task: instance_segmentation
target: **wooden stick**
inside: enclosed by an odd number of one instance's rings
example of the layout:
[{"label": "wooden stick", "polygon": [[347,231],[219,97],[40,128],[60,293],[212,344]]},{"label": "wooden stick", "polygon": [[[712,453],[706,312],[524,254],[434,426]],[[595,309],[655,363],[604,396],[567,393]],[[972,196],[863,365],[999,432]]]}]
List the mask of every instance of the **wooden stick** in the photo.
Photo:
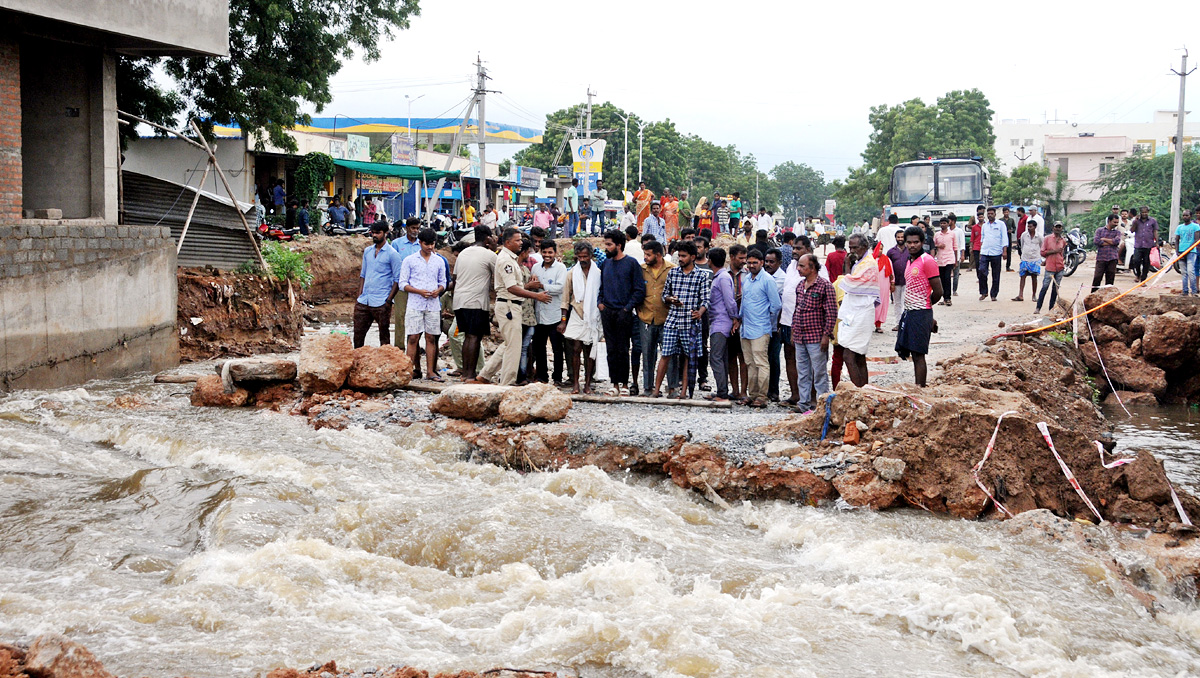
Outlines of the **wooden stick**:
[{"label": "wooden stick", "polygon": [[177,136],[184,141],[200,150],[208,152],[206,148],[194,140],[189,138],[181,131],[175,130],[123,111],[117,110],[118,116],[122,116],[150,126],[152,127]]},{"label": "wooden stick", "polygon": [[153,380],[154,383],[180,384],[197,382],[202,375],[190,374],[169,374],[163,373],[155,376]]},{"label": "wooden stick", "polygon": [[[211,159],[206,165],[199,187],[194,196],[185,221],[177,246],[177,256],[181,250],[188,231],[193,214],[208,176],[212,167]],[[235,202],[235,210],[236,208],[236,200]]]},{"label": "wooden stick", "polygon": [[733,405],[732,401],[725,402],[689,399],[658,398],[627,396],[620,397],[583,394],[571,394],[572,401],[608,404],[637,404],[652,405],[685,406],[718,409],[730,409]]},{"label": "wooden stick", "polygon": [[269,273],[269,268],[262,254],[255,236],[239,206],[238,201],[217,161],[215,153],[204,138],[194,120],[188,122],[203,144],[203,148],[208,154],[211,162],[235,210],[244,226],[261,266],[264,272]]}]

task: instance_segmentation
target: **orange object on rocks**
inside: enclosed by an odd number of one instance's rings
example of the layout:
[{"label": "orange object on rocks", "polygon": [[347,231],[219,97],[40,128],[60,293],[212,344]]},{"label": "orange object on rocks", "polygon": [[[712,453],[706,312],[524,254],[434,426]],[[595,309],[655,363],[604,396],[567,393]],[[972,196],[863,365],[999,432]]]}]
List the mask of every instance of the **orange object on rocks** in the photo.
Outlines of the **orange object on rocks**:
[{"label": "orange object on rocks", "polygon": [[860,433],[857,426],[857,422],[853,421],[849,421],[846,423],[845,432],[843,438],[843,444],[856,445],[860,442]]}]

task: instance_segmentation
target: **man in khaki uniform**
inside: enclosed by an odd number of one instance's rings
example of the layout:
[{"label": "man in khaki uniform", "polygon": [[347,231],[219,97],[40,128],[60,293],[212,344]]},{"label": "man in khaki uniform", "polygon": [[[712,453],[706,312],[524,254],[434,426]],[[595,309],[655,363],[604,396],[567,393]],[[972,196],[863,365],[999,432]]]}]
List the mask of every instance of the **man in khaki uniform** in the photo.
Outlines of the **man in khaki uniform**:
[{"label": "man in khaki uniform", "polygon": [[517,255],[522,249],[522,235],[517,229],[509,228],[502,233],[502,246],[496,259],[494,274],[494,288],[497,294],[495,313],[503,343],[487,361],[482,372],[472,383],[492,383],[498,372],[500,385],[515,385],[520,364],[523,335],[522,311],[524,303],[533,303],[529,300],[548,302],[552,299],[548,293],[530,291],[526,286],[529,276],[528,271],[519,263]]}]

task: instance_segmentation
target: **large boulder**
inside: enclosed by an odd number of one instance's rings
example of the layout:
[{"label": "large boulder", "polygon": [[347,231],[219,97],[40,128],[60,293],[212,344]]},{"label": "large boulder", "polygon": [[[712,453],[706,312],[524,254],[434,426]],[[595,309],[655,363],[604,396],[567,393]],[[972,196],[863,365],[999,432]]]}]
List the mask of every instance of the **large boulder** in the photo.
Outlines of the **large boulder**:
[{"label": "large boulder", "polygon": [[345,384],[351,389],[368,391],[391,390],[406,386],[412,379],[413,366],[409,357],[398,347],[389,344],[377,347],[361,347],[353,351],[353,363]]},{"label": "large boulder", "polygon": [[[1130,297],[1126,296],[1092,313],[1091,318],[1096,321],[1115,327],[1130,322],[1137,314],[1130,301]],[[1085,309],[1089,311],[1111,301],[1121,293],[1115,286],[1106,286],[1088,295],[1084,300]]]},{"label": "large boulder", "polygon": [[499,412],[502,419],[512,424],[521,425],[537,420],[553,422],[565,418],[572,405],[571,398],[549,383],[533,383],[526,386],[512,389],[502,397]]},{"label": "large boulder", "polygon": [[1163,370],[1134,356],[1130,348],[1118,341],[1104,344],[1099,347],[1099,355],[1103,360],[1103,365],[1097,358],[1097,345],[1092,342],[1080,343],[1080,349],[1085,363],[1093,372],[1098,374],[1098,382],[1103,384],[1102,372],[1106,370],[1110,379],[1117,385],[1129,391],[1152,393],[1156,396],[1162,396],[1167,390],[1166,374]]},{"label": "large boulder", "polygon": [[842,498],[852,506],[866,506],[878,511],[891,506],[901,497],[901,486],[894,482],[882,480],[873,472],[866,470],[858,470],[846,473],[835,478],[832,483]]},{"label": "large boulder", "polygon": [[1178,311],[1170,311],[1160,315],[1146,316],[1145,321],[1145,329],[1141,346],[1142,354],[1147,360],[1166,367],[1178,367],[1195,355],[1197,349],[1200,345],[1200,326]]},{"label": "large boulder", "polygon": [[294,361],[286,359],[258,358],[232,360],[217,364],[216,371],[221,374],[227,363],[229,370],[229,375],[234,382],[287,382],[294,381],[297,376],[297,366]]},{"label": "large boulder", "polygon": [[1110,392],[1104,399],[1104,405],[1115,407],[1122,403],[1127,406],[1132,405],[1158,405],[1158,400],[1152,393],[1124,391]]},{"label": "large boulder", "polygon": [[1165,313],[1171,311],[1179,312],[1187,316],[1194,316],[1200,313],[1200,298],[1193,296],[1187,296],[1168,294],[1164,294],[1159,297],[1156,306],[1157,313]]},{"label": "large boulder", "polygon": [[490,418],[499,414],[501,401],[510,388],[496,385],[478,384],[457,384],[448,387],[430,403],[430,412],[453,418],[477,421]]},{"label": "large boulder", "polygon": [[196,380],[190,399],[192,406],[239,407],[246,405],[250,395],[248,389],[237,387],[230,393],[226,393],[221,377],[217,375],[205,375]]},{"label": "large boulder", "polygon": [[87,648],[62,636],[39,636],[30,647],[25,656],[25,673],[30,676],[53,678],[114,678]]},{"label": "large boulder", "polygon": [[298,366],[298,377],[304,393],[328,393],[337,391],[343,386],[354,362],[354,353],[352,341],[349,336],[338,334],[307,336],[302,339],[300,356]]}]

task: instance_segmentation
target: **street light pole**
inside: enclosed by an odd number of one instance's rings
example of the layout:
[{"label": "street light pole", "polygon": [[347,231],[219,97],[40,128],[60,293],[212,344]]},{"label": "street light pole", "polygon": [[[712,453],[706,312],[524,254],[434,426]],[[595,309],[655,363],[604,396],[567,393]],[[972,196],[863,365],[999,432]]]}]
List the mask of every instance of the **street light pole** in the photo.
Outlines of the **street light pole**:
[{"label": "street light pole", "polygon": [[405,97],[408,107],[408,117],[407,126],[408,136],[410,143],[414,141],[411,125],[411,107],[413,102],[427,95],[423,94],[413,98],[406,94]]},{"label": "street light pole", "polygon": [[638,174],[639,184],[643,181],[642,171],[643,165],[643,130],[647,123],[643,122],[638,122],[639,130],[638,136],[639,140],[639,161]]},{"label": "street light pole", "polygon": [[626,116],[622,116],[619,114],[615,114],[624,121],[625,128],[624,141],[624,165],[623,188],[622,196],[624,200],[624,195],[627,191],[628,185],[628,128],[629,118]]}]

